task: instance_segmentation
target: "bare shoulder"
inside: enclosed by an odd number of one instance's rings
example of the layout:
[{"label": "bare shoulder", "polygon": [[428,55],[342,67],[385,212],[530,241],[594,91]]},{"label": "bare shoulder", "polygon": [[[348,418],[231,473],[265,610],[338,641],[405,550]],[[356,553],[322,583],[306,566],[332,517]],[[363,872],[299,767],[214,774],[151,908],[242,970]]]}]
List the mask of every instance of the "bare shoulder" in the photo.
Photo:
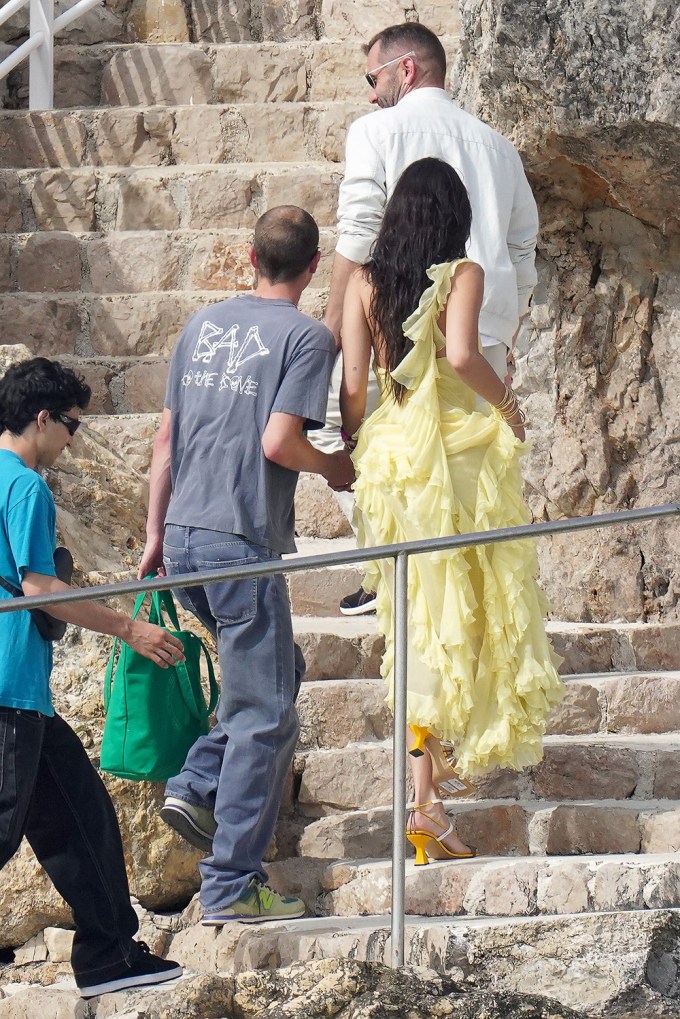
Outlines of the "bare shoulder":
[{"label": "bare shoulder", "polygon": [[483,291],[484,283],[484,271],[481,265],[475,262],[467,261],[457,266],[452,284],[452,292],[456,292],[461,295],[469,295],[471,296]]},{"label": "bare shoulder", "polygon": [[484,270],[481,265],[473,261],[465,261],[457,267],[455,275],[456,280],[465,280],[471,283],[474,281],[479,281],[483,282],[484,278]]},{"label": "bare shoulder", "polygon": [[360,292],[367,289],[370,289],[370,284],[367,275],[365,266],[360,265],[352,271],[348,284]]},{"label": "bare shoulder", "polygon": [[360,300],[365,309],[370,305],[370,297],[372,289],[365,270],[363,266],[358,266],[352,273],[349,280],[347,289],[352,295]]}]

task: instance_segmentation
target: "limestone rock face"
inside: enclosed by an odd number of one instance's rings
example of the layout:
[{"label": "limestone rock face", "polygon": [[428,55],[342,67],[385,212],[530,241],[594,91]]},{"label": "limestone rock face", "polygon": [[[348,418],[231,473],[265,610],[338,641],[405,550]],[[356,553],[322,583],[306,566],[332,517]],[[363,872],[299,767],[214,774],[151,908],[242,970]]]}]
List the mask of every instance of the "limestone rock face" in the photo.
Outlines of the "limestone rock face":
[{"label": "limestone rock face", "polygon": [[197,1016],[210,1019],[287,1016],[291,1019],[323,1019],[331,1015],[343,1019],[357,1019],[393,1015],[424,1019],[439,1015],[459,1019],[507,1019],[520,1014],[527,1019],[585,1019],[585,1014],[543,997],[499,991],[479,991],[458,985],[448,978],[437,977],[430,971],[413,968],[398,972],[376,963],[330,958],[291,966],[275,972],[239,972],[236,976],[188,974],[168,987],[142,988],[89,1000],[85,1012],[74,991],[63,985],[58,989],[43,988],[35,983],[13,988],[12,995],[0,1002],[0,1018],[30,1019],[39,1014],[57,1019],[75,1019],[86,1014],[94,1019],[110,1019],[115,1015],[138,1019],[188,1019]]},{"label": "limestone rock face", "polygon": [[452,1019],[503,1019],[520,1013],[528,1019],[575,1019],[582,1014],[541,997],[489,992],[470,992],[447,978],[439,978],[428,972],[392,970],[375,964],[328,958],[312,964],[292,966],[281,971],[241,974],[235,978],[234,997],[235,1013],[244,1016],[273,1016],[284,1013],[291,1019],[316,1019],[331,1014],[343,1019],[368,1019],[372,1016],[402,1015],[417,1019],[428,1019],[432,1016],[448,1016]]},{"label": "limestone rock face", "polygon": [[[131,464],[123,451],[119,451],[114,437],[108,442],[86,424],[81,427],[68,450],[61,457],[57,466],[47,473],[47,479],[59,508],[57,523],[63,541],[71,550],[79,570],[84,574],[109,574],[132,568],[138,559],[138,551],[144,540],[144,527],[146,515],[147,486],[144,478]],[[145,434],[148,428],[145,422],[140,427]]]},{"label": "limestone rock face", "polygon": [[[463,35],[454,81],[457,100],[514,140],[522,154],[540,207],[539,284],[534,296],[530,329],[522,339],[517,384],[530,418],[534,448],[525,469],[530,505],[538,520],[670,502],[678,496],[677,350],[680,306],[678,197],[680,193],[680,79],[675,72],[680,16],[674,7],[656,4],[626,8],[616,2],[502,4],[499,0],[461,0]],[[568,536],[551,539],[541,549],[542,579],[559,617],[589,619],[678,616],[678,526],[660,523],[583,534],[577,544]]]}]

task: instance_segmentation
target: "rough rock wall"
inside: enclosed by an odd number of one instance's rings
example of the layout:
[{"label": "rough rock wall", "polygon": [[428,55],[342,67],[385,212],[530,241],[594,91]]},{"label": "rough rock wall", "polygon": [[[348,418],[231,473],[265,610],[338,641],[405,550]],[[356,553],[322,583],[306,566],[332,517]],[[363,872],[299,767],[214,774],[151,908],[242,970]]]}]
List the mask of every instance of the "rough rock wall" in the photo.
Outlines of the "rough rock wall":
[{"label": "rough rock wall", "polygon": [[[530,0],[514,5],[495,0],[461,0],[462,48],[454,78],[457,100],[513,140],[522,154],[540,206],[539,285],[534,297],[530,329],[522,338],[517,384],[529,412],[534,449],[525,466],[529,500],[537,520],[664,503],[678,498],[680,303],[680,220],[680,14],[674,5],[654,1],[636,5],[621,0]],[[677,617],[680,591],[678,523],[672,521],[550,539],[541,546],[542,578],[558,617],[589,620]]]}]

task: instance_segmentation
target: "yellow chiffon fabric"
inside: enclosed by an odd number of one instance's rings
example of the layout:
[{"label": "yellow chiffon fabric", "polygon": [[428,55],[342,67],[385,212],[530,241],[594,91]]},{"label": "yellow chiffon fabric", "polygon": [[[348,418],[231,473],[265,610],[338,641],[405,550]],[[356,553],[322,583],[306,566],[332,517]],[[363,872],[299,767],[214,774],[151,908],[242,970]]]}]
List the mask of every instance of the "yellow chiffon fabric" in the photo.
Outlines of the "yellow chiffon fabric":
[{"label": "yellow chiffon fabric", "polygon": [[[553,652],[542,622],[547,606],[534,578],[538,568],[533,540],[522,540],[410,557],[408,588],[408,723],[427,726],[432,733],[455,744],[460,773],[470,778],[498,767],[520,769],[540,761],[547,716],[564,694],[557,670],[561,660]],[[529,522],[529,513],[523,501],[519,458],[527,451],[495,409],[484,403],[479,410],[476,394],[458,377],[445,358],[435,358],[446,342],[437,324],[458,267],[464,260],[432,266],[427,273],[433,284],[423,293],[417,310],[404,323],[404,333],[415,345],[391,375],[409,390],[401,406],[390,395],[385,371],[376,369],[382,394],[378,408],[361,426],[353,458],[357,473],[355,522],[361,547],[499,528]],[[378,626],[387,639],[381,672],[388,685],[387,702],[393,707],[393,562],[384,559],[367,565],[365,589],[377,591]]]}]

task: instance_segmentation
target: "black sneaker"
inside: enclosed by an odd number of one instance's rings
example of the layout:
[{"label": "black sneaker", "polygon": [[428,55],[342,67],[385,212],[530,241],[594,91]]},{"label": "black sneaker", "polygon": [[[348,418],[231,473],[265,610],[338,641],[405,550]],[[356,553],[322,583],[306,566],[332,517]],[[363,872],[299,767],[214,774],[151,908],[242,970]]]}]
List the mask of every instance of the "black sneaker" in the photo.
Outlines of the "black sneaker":
[{"label": "black sneaker", "polygon": [[340,601],[340,612],[345,615],[353,615],[368,614],[376,611],[376,594],[367,592],[361,587],[356,593],[347,596]]},{"label": "black sneaker", "polygon": [[142,986],[157,984],[182,976],[183,970],[180,965],[171,960],[165,960],[151,953],[147,945],[143,942],[135,942],[137,950],[132,957],[130,963],[121,965],[120,975],[108,979],[97,984],[82,986],[78,988],[81,997],[86,998]]}]

